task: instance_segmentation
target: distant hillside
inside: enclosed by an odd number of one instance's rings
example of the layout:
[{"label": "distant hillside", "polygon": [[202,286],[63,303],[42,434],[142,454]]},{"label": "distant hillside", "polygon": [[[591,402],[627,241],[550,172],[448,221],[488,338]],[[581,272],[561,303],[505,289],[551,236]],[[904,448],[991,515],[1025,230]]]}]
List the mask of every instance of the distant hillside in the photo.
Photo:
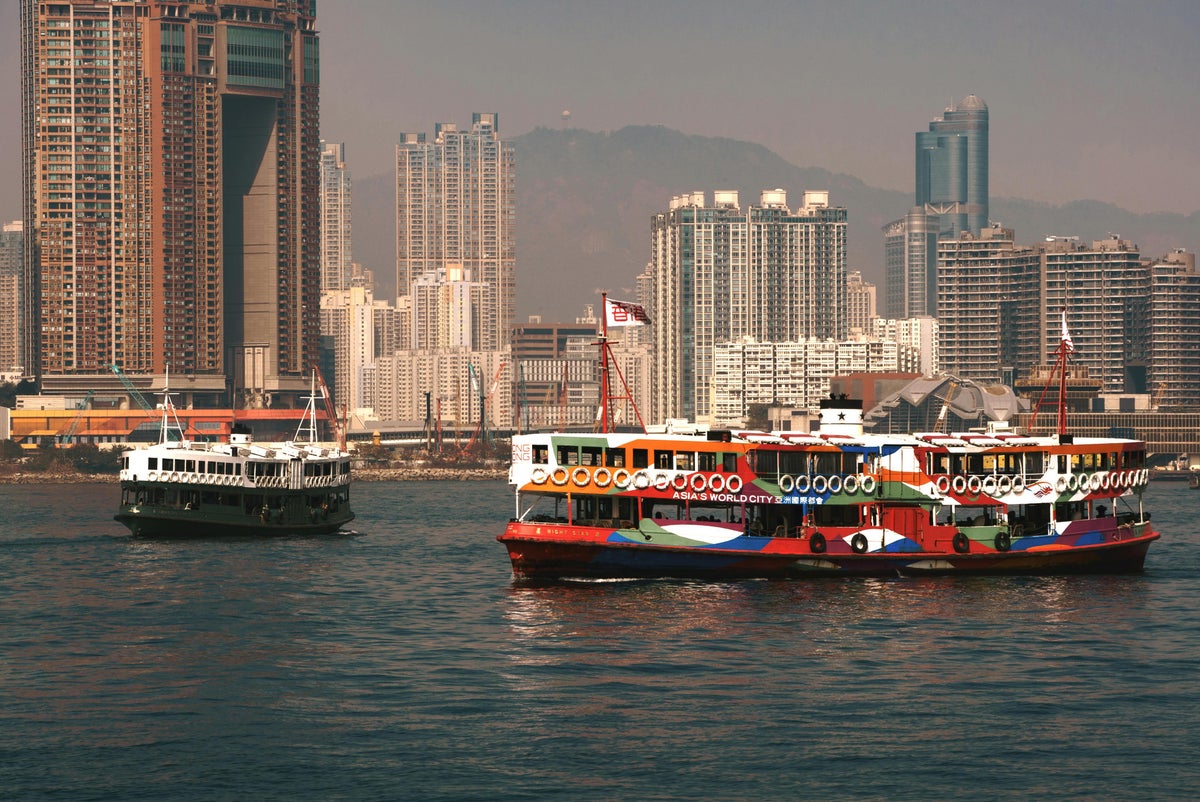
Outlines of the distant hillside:
[{"label": "distant hillside", "polygon": [[[882,286],[883,273],[882,225],[903,215],[912,203],[912,194],[870,187],[853,176],[793,165],[759,145],[730,139],[690,136],[663,127],[636,126],[609,133],[539,128],[513,140],[517,155],[518,316],[539,313],[550,319],[571,319],[599,298],[594,291],[602,287],[619,296],[628,296],[634,279],[648,260],[650,217],[666,208],[671,196],[695,190],[738,189],[744,206],[756,202],[762,189],[785,188],[793,207],[804,190],[829,190],[831,204],[848,207],[849,266]],[[1018,199],[992,199],[991,218],[1016,229],[1018,241],[1031,244],[1048,234],[1101,238],[1109,231],[1138,243],[1144,255],[1159,255],[1175,247],[1197,248],[1200,212],[1187,217],[1173,214],[1138,215],[1109,204],[1083,200],[1059,206]],[[394,275],[394,175],[383,175],[354,181],[355,257],[375,271],[382,295],[390,297]]]}]

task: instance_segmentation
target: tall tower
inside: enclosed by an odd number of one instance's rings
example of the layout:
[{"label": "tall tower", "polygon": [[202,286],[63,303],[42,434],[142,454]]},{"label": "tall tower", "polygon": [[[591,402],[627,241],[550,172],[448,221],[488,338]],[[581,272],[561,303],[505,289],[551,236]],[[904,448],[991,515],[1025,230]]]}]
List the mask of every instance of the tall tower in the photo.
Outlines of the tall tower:
[{"label": "tall tower", "polygon": [[515,251],[514,232],[515,200],[514,149],[499,137],[498,114],[474,113],[470,131],[460,131],[455,124],[437,123],[433,142],[427,142],[424,134],[403,133],[396,149],[397,213],[396,254],[398,299],[412,295],[418,277],[446,269],[450,264],[460,265],[472,280],[486,286],[471,347],[477,350],[500,350],[509,343],[515,307]]},{"label": "tall tower", "polygon": [[916,132],[915,162],[916,166],[916,206],[932,206],[931,211],[942,215],[943,233],[955,236],[966,230],[977,234],[988,226],[988,108],[982,99],[972,94],[946,109],[941,117],[935,118],[929,125],[929,132]]},{"label": "tall tower", "polygon": [[348,288],[353,271],[352,230],[352,187],[351,176],[345,162],[344,144],[321,141],[321,291],[340,291]]},{"label": "tall tower", "polygon": [[6,372],[23,365],[21,351],[20,324],[23,307],[22,276],[23,225],[20,220],[4,224],[0,230],[0,372]]},{"label": "tall tower", "polygon": [[674,417],[704,420],[712,416],[711,380],[716,345],[747,336],[761,342],[790,342],[811,338],[842,340],[847,336],[846,297],[846,209],[828,206],[828,192],[805,192],[800,209],[788,209],[786,192],[780,189],[763,192],[758,206],[740,209],[737,192],[717,191],[710,206],[702,191],[672,198],[669,211],[652,219],[651,295],[650,312],[655,337],[651,419]]},{"label": "tall tower", "polygon": [[307,371],[317,362],[319,335],[319,56],[314,0],[174,0],[63,0],[53,3],[22,0],[22,40],[26,263],[34,311],[27,323],[30,368],[50,390],[103,384],[114,364],[133,377],[169,373],[188,391],[215,402],[232,386],[248,404],[308,390]]}]

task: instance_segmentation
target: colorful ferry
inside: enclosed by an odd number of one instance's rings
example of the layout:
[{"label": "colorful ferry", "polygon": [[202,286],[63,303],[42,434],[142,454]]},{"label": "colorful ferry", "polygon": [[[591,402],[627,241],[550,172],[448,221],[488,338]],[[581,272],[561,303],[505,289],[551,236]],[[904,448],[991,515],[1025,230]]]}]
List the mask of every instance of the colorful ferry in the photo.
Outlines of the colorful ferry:
[{"label": "colorful ferry", "polygon": [[241,535],[318,534],[334,533],[355,518],[350,506],[351,456],[340,443],[335,447],[319,444],[316,435],[315,389],[293,441],[256,444],[248,427],[235,425],[227,443],[194,442],[184,439],[168,390],[164,388],[159,442],[148,447],[123,452],[120,474],[121,500],[115,519],[129,528],[135,537],[183,537]]},{"label": "colorful ferry", "polygon": [[822,402],[818,431],[704,430],[677,422],[642,433],[531,434],[514,436],[509,481],[515,489],[515,514],[498,540],[506,546],[515,577],[533,580],[604,577],[785,578],[827,575],[1031,574],[1136,572],[1142,569],[1149,545],[1159,537],[1142,502],[1149,478],[1144,443],[1130,439],[1076,437],[1062,433],[1034,437],[998,423],[963,433],[876,434],[863,432],[861,402],[835,397]]}]

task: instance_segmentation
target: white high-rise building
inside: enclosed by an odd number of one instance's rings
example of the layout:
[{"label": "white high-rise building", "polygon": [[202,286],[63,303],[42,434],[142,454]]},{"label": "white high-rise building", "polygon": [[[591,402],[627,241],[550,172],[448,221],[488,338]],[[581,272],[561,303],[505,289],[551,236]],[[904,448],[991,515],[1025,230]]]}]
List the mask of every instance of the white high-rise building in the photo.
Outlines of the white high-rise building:
[{"label": "white high-rise building", "polygon": [[322,141],[321,146],[321,291],[337,291],[347,289],[353,272],[352,231],[352,185],[350,172],[345,163],[344,144]]},{"label": "white high-rise building", "polygon": [[380,354],[376,341],[377,332],[394,318],[394,312],[386,302],[374,300],[370,291],[361,286],[352,286],[345,290],[323,293],[321,309],[321,330],[333,337],[335,365],[333,395],[339,405],[344,405],[350,410],[357,410],[370,406],[367,399],[371,392],[367,383],[368,369]]},{"label": "white high-rise building", "polygon": [[515,307],[515,252],[514,229],[515,205],[514,148],[499,137],[498,114],[474,113],[470,130],[461,131],[453,124],[437,123],[432,143],[422,133],[403,133],[396,149],[396,192],[397,214],[396,253],[396,284],[398,297],[410,296],[419,278],[455,263],[462,266],[474,281],[486,286],[473,326],[471,347],[482,351],[507,348]]},{"label": "white high-rise building", "polygon": [[650,295],[649,311],[655,337],[650,419],[685,418],[701,422],[714,418],[711,387],[716,346],[749,336],[759,343],[787,343],[809,338],[843,340],[849,331],[846,310],[846,209],[829,206],[828,192],[805,192],[799,209],[789,209],[785,190],[763,191],[759,204],[742,210],[736,191],[715,191],[711,205],[702,191],[672,198],[669,211],[656,215],[652,222],[652,257],[647,269],[649,280],[638,285]]}]

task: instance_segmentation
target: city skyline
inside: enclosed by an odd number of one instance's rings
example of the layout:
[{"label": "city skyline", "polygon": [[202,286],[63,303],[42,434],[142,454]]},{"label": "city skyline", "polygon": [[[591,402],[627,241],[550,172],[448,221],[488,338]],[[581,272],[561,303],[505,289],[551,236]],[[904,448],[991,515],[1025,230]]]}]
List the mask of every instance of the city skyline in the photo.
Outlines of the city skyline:
[{"label": "city skyline", "polygon": [[[510,137],[541,126],[560,126],[562,110],[571,110],[571,125],[591,130],[615,130],[629,124],[659,124],[697,135],[724,136],[763,144],[791,162],[855,175],[871,186],[909,190],[911,132],[925,127],[939,107],[972,92],[987,99],[998,121],[992,139],[992,197],[1018,197],[1055,203],[1093,198],[1139,212],[1163,210],[1187,214],[1200,210],[1200,187],[1177,165],[1194,163],[1200,149],[1191,138],[1200,111],[1179,103],[1200,60],[1192,42],[1200,28],[1200,9],[1185,1],[1097,8],[1087,3],[976,5],[964,12],[941,2],[895,4],[866,13],[852,4],[817,9],[767,2],[736,8],[715,4],[689,4],[684,15],[670,4],[585,6],[521,2],[496,10],[473,2],[405,9],[375,0],[322,9],[323,83],[340,89],[322,95],[323,138],[346,143],[350,167],[363,178],[387,173],[399,131],[425,129],[431,120],[458,119],[464,108],[488,108],[503,114]],[[19,214],[19,119],[12,115],[0,128],[0,149],[15,155],[0,162],[0,216],[13,219]],[[19,108],[18,4],[0,4],[0,27],[10,37],[0,56],[7,80],[0,84],[0,103]],[[690,86],[647,80],[646,76],[668,76],[684,64]],[[930,20],[937,19],[937,47],[919,47]],[[746,82],[747,72],[779,76],[778,81]]]}]

